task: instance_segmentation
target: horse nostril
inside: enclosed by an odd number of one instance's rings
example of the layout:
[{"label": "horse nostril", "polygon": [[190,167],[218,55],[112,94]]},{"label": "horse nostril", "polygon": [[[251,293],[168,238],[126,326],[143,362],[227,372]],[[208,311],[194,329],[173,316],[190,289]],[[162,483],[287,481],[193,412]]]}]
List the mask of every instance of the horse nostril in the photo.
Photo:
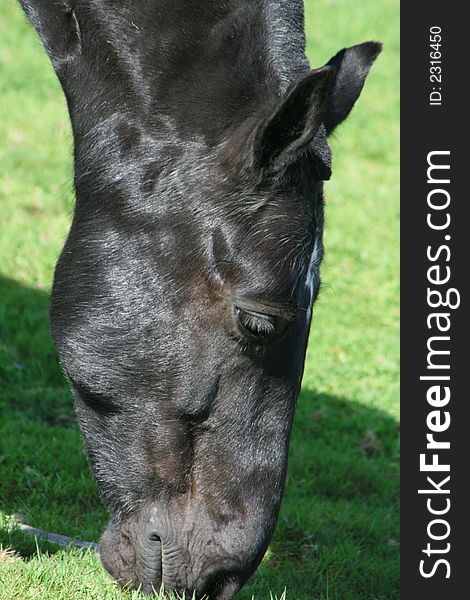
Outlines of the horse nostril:
[{"label": "horse nostril", "polygon": [[142,540],[140,547],[139,565],[137,574],[137,582],[141,584],[143,593],[151,595],[159,590],[162,578],[162,547],[160,538],[155,532],[151,531]]}]

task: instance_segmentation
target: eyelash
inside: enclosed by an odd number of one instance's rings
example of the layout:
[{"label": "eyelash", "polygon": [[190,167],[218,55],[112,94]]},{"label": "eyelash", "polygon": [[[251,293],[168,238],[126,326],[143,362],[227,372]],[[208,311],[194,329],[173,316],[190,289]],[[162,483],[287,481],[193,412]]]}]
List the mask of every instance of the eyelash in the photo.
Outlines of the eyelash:
[{"label": "eyelash", "polygon": [[244,311],[240,308],[236,308],[235,313],[237,317],[239,325],[242,331],[252,337],[258,339],[262,339],[267,337],[274,333],[276,326],[275,319],[272,317]]}]

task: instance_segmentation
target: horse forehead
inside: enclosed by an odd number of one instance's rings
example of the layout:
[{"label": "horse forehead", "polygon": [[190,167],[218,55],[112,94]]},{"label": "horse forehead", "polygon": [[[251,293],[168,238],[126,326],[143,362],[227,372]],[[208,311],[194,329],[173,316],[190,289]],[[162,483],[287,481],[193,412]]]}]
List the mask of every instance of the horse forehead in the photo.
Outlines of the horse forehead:
[{"label": "horse forehead", "polygon": [[307,226],[301,228],[297,225],[283,223],[282,233],[268,223],[250,230],[242,229],[236,232],[234,241],[219,230],[212,234],[207,260],[210,270],[220,276],[220,283],[232,289],[235,294],[252,297],[289,299],[305,276],[313,248],[313,238]]}]

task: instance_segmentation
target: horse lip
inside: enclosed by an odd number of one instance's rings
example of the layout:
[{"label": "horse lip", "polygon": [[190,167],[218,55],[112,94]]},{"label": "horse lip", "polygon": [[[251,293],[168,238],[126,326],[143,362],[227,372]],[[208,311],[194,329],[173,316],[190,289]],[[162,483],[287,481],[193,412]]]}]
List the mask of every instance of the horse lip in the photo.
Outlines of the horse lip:
[{"label": "horse lip", "polygon": [[205,581],[202,589],[203,593],[202,598],[206,598],[208,593],[211,599],[218,600],[231,600],[239,590],[242,584],[243,578],[242,574],[240,570],[240,565],[227,563],[222,570],[216,571],[210,576],[205,575]]}]

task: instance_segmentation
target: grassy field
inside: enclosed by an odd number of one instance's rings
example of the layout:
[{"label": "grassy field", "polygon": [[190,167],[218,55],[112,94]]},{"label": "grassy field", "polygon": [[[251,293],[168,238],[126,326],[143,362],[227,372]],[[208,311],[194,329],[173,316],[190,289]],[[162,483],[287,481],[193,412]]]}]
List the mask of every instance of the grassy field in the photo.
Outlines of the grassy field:
[{"label": "grassy field", "polygon": [[[398,173],[399,59],[398,2],[394,0],[306,0],[308,50],[312,65],[320,66],[341,47],[369,39],[381,39],[385,45],[351,119],[340,129],[332,143],[335,154],[333,181],[327,184],[326,260],[323,269],[324,288],[314,311],[314,321],[303,386],[295,421],[286,494],[275,536],[260,568],[238,598],[263,600],[286,593],[287,600],[398,600],[398,487],[399,431],[398,427],[399,365],[398,342],[399,254]],[[71,395],[57,363],[47,327],[48,298],[54,263],[65,237],[71,211],[71,136],[61,91],[39,42],[14,1],[0,0],[0,527],[0,594],[1,600],[38,598],[48,600],[135,598],[139,595],[120,592],[105,574],[95,555],[45,544],[11,529],[10,514],[37,528],[97,542],[107,519],[88,471],[74,417]]]}]

